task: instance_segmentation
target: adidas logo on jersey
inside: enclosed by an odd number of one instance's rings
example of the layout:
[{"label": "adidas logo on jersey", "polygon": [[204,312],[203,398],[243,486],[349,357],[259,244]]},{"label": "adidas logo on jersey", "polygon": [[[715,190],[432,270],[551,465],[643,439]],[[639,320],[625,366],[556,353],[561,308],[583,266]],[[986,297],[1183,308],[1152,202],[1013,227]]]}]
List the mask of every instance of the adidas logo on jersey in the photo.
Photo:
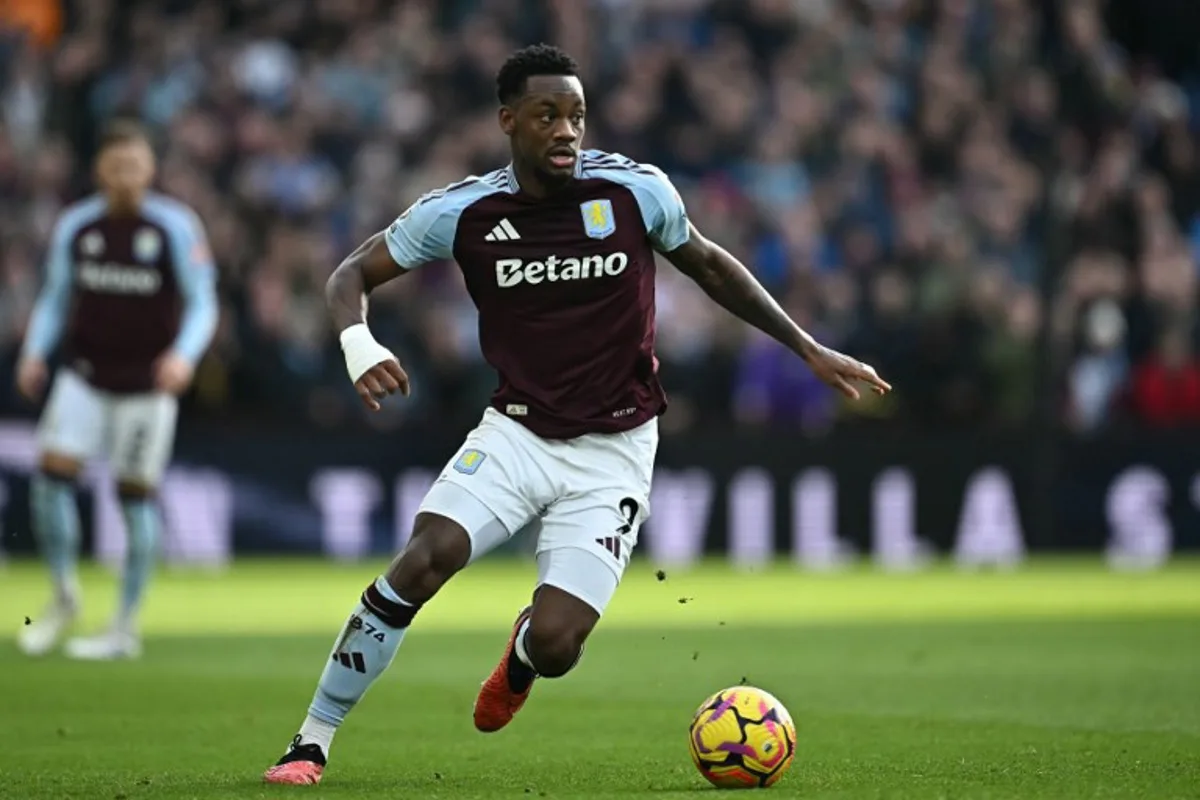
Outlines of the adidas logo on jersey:
[{"label": "adidas logo on jersey", "polygon": [[496,275],[499,288],[511,288],[522,283],[537,284],[544,282],[572,281],[605,276],[616,276],[624,272],[629,262],[629,257],[626,253],[618,251],[605,256],[591,256],[582,258],[550,256],[543,261],[524,261],[520,259],[502,259],[496,261]]},{"label": "adidas logo on jersey", "polygon": [[485,241],[493,242],[498,241],[515,241],[521,238],[514,226],[504,217],[485,237]]}]

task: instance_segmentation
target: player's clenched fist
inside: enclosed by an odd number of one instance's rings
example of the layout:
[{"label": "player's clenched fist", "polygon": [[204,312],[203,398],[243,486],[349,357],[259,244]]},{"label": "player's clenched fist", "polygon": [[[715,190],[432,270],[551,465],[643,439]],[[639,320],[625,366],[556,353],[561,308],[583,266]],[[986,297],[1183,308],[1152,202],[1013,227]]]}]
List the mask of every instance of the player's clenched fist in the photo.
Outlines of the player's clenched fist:
[{"label": "player's clenched fist", "polygon": [[355,387],[366,406],[372,410],[379,410],[381,406],[378,401],[399,391],[404,396],[409,395],[409,378],[395,358],[391,358],[368,369],[359,380],[355,381]]},{"label": "player's clenched fist", "polygon": [[407,397],[410,390],[409,379],[393,353],[376,341],[365,324],[360,323],[349,327],[341,332],[340,339],[349,375],[365,405],[372,410],[380,410],[380,400],[398,392]]},{"label": "player's clenched fist", "polygon": [[48,368],[45,362],[39,359],[31,358],[25,358],[20,361],[17,372],[17,387],[22,396],[32,402],[36,402],[41,396],[48,378]]}]

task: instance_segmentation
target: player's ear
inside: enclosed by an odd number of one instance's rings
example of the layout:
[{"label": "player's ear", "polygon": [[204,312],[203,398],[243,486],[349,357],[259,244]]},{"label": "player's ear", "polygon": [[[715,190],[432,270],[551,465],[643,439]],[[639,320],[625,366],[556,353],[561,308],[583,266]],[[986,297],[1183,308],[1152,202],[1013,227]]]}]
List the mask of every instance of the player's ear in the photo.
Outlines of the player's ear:
[{"label": "player's ear", "polygon": [[516,115],[514,110],[508,106],[506,105],[500,107],[498,115],[499,124],[505,135],[512,136],[515,131],[516,123]]}]

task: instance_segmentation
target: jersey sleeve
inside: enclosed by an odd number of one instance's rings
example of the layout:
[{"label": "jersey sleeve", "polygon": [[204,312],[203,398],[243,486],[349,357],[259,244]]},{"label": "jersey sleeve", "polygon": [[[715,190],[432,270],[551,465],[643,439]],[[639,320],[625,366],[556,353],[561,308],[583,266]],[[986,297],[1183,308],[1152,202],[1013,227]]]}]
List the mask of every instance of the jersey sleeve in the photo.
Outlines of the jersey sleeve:
[{"label": "jersey sleeve", "polygon": [[216,270],[203,226],[196,214],[189,209],[180,209],[166,218],[165,226],[170,241],[175,278],[184,307],[179,331],[172,350],[192,363],[198,361],[208,346],[216,329],[219,317],[219,307],[216,294]]},{"label": "jersey sleeve", "polygon": [[641,188],[639,199],[648,234],[659,252],[672,252],[687,242],[690,236],[689,222],[685,206],[678,192],[667,176],[656,167],[643,164],[637,174]]},{"label": "jersey sleeve", "polygon": [[385,242],[392,258],[402,268],[410,270],[433,261],[452,259],[455,235],[462,208],[456,196],[441,191],[428,194],[419,199],[400,215],[385,231]]},{"label": "jersey sleeve", "polygon": [[67,214],[59,218],[54,227],[45,261],[45,281],[32,313],[29,326],[23,347],[23,356],[44,361],[54,349],[64,329],[71,296],[71,239],[79,227]]},{"label": "jersey sleeve", "polygon": [[636,198],[648,237],[656,250],[665,253],[672,252],[687,242],[690,236],[690,225],[684,204],[679,194],[667,176],[659,169],[653,165],[637,163],[623,156],[596,152],[594,164],[584,166],[588,175],[621,184],[630,190]]}]

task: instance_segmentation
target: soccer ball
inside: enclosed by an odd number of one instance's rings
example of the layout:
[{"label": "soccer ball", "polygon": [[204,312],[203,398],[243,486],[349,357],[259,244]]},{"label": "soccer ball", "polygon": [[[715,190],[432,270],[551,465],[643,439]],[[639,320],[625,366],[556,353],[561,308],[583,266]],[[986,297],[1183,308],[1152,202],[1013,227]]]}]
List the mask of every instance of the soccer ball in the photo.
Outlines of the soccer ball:
[{"label": "soccer ball", "polygon": [[723,690],[709,697],[698,709],[691,723],[689,733],[689,747],[693,761],[701,773],[710,783],[719,788],[767,788],[779,780],[793,761],[796,741],[796,729],[788,710],[770,693],[754,687],[738,686]]}]

